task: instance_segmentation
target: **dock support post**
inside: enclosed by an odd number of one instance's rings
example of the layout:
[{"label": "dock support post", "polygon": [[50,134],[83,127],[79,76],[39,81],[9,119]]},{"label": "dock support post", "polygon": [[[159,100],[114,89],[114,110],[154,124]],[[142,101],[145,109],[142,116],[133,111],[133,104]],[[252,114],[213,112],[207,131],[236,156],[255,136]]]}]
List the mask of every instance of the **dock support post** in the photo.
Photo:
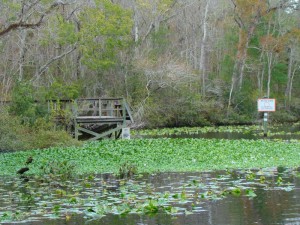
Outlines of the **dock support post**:
[{"label": "dock support post", "polygon": [[267,137],[267,131],[268,117],[268,113],[266,112],[264,112],[263,124],[264,132],[264,137]]}]

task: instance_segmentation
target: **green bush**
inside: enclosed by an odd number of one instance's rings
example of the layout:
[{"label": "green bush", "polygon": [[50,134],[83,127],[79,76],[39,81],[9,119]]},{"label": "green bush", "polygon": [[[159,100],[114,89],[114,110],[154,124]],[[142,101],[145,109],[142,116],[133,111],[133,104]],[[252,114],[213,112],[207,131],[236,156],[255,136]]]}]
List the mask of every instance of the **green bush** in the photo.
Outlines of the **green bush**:
[{"label": "green bush", "polygon": [[299,119],[290,112],[283,110],[278,110],[278,111],[270,113],[269,112],[270,118],[272,121],[281,123],[284,122],[295,122]]},{"label": "green bush", "polygon": [[0,115],[0,125],[1,123],[0,130],[0,151],[5,151],[18,150],[22,149],[22,142],[19,134],[18,133],[18,129],[22,129],[23,125],[20,123],[18,118],[13,116],[8,116],[10,115],[6,112],[2,111]]},{"label": "green bush", "polygon": [[[23,123],[26,123],[33,124],[37,118],[46,116],[47,115],[47,111],[46,104],[41,104],[45,101],[43,92],[36,90],[35,90],[33,86],[25,83],[17,83],[14,88],[12,92],[12,101],[9,107],[9,114],[17,116],[21,118]],[[39,101],[39,104],[37,104],[37,101]]]},{"label": "green bush", "polygon": [[151,96],[147,103],[144,118],[148,127],[170,127],[193,126],[199,126],[208,125],[209,123],[205,116],[205,113],[202,113],[202,107],[201,96],[197,93],[192,91],[187,87],[182,86],[180,91],[166,88],[159,90],[155,95]]},{"label": "green bush", "polygon": [[23,120],[19,116],[10,115],[6,112],[1,111],[0,116],[0,150],[3,151],[30,150],[28,149],[39,149],[46,148],[54,146],[66,146],[77,145],[81,144],[70,136],[66,131],[62,130],[55,130],[55,127],[53,123],[45,118],[41,118],[37,119],[33,125],[25,124],[22,123]]}]

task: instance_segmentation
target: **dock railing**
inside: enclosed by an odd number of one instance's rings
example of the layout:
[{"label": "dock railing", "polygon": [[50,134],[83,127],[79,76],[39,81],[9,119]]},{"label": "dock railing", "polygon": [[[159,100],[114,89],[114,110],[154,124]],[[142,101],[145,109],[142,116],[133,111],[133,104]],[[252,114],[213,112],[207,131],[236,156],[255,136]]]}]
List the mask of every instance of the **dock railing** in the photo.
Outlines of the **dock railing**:
[{"label": "dock railing", "polygon": [[98,118],[122,118],[126,119],[126,104],[124,99],[122,98],[87,98],[85,99],[78,99],[76,100],[73,108],[75,118],[91,117]]}]

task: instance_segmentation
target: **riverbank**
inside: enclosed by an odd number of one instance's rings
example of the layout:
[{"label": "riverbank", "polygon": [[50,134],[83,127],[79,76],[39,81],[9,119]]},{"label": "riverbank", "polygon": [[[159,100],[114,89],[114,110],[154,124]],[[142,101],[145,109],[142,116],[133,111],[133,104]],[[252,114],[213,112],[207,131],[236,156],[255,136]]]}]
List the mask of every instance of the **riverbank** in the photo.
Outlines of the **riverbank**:
[{"label": "riverbank", "polygon": [[[51,148],[42,150],[34,150],[1,154],[0,157],[1,168],[0,175],[15,176],[17,171],[24,166],[30,168],[25,174],[32,175],[42,175],[46,173],[58,173],[62,174],[66,173],[75,175],[80,174],[117,173],[125,164],[127,168],[132,168],[139,173],[175,172],[202,171],[232,169],[247,169],[284,166],[285,167],[299,167],[300,146],[299,142],[291,143],[280,141],[256,140],[233,140],[201,139],[160,139],[142,139],[122,140],[114,141],[108,140],[97,142],[88,142],[82,147]],[[33,162],[26,166],[26,161],[29,157],[33,157]]]}]

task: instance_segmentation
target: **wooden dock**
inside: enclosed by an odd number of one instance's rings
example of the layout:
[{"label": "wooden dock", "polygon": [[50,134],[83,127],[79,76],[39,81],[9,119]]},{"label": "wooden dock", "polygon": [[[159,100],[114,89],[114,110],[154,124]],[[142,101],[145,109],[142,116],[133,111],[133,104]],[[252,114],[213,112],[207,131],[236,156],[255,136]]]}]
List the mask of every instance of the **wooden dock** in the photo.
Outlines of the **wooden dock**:
[{"label": "wooden dock", "polygon": [[[66,127],[72,127],[71,131],[76,139],[89,140],[96,140],[104,138],[119,138],[123,128],[126,128],[133,120],[129,107],[124,98],[81,98],[83,99],[71,100],[47,100],[48,111],[53,117],[56,123]],[[11,101],[0,101],[0,108],[9,105]],[[44,104],[42,103],[36,102],[36,104]]]},{"label": "wooden dock", "polygon": [[88,98],[86,99],[77,99],[74,103],[73,111],[74,113],[74,118],[75,138],[79,139],[81,135],[90,136],[89,140],[96,140],[107,137],[114,138],[119,138],[121,134],[123,128],[127,127],[128,123],[132,123],[133,119],[129,108],[124,98]]}]

